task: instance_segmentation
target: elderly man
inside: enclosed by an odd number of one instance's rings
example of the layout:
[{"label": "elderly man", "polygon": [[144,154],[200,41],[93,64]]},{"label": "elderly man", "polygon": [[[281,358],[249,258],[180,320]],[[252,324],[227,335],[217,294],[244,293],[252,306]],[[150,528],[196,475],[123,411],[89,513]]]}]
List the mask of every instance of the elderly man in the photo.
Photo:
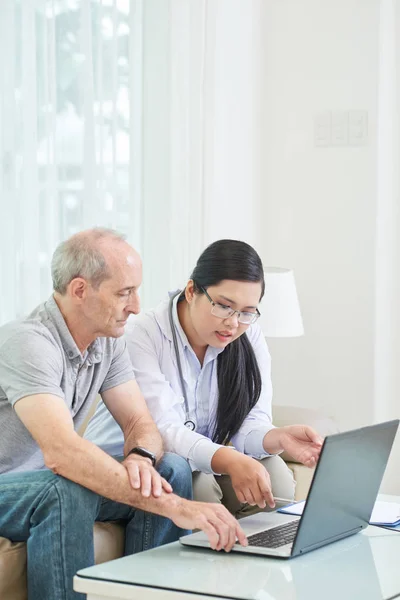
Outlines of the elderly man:
[{"label": "elderly man", "polygon": [[[137,253],[114,230],[94,229],[77,234],[57,247],[52,260],[53,295],[25,318],[0,327],[0,535],[15,541],[27,541],[28,557],[28,593],[31,600],[66,600],[82,597],[72,591],[72,579],[77,570],[93,563],[93,525],[95,521],[126,520],[126,553],[133,553],[172,541],[192,528],[204,529],[214,548],[230,550],[236,538],[245,545],[246,539],[236,520],[222,506],[191,501],[191,472],[185,460],[173,454],[163,454],[161,438],[135,381],[125,342],[122,337],[129,314],[139,312],[138,289],[141,283],[141,262]],[[124,433],[124,457],[116,460],[76,433],[98,392]]]}]

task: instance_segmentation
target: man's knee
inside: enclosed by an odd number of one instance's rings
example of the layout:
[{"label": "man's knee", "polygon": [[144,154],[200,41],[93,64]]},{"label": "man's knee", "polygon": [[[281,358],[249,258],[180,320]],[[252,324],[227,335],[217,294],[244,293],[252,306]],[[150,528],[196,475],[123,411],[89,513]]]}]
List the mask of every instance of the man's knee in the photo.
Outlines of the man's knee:
[{"label": "man's knee", "polygon": [[54,475],[54,477],[48,477],[48,483],[44,488],[38,506],[39,512],[53,511],[57,511],[62,515],[63,519],[72,519],[93,524],[98,513],[101,501],[101,497],[94,492],[70,480],[58,475]]},{"label": "man's knee", "polygon": [[173,489],[173,492],[182,497],[192,499],[192,471],[187,461],[183,458],[173,453],[165,453],[157,467],[159,474],[170,483]]},{"label": "man's knee", "polygon": [[28,514],[33,512],[40,506],[60,505],[61,508],[69,509],[76,513],[83,506],[91,506],[97,503],[99,498],[95,493],[67,479],[55,474],[50,470],[44,470],[19,473],[5,474],[0,476],[0,493],[2,501],[6,504],[12,499],[13,513]]}]

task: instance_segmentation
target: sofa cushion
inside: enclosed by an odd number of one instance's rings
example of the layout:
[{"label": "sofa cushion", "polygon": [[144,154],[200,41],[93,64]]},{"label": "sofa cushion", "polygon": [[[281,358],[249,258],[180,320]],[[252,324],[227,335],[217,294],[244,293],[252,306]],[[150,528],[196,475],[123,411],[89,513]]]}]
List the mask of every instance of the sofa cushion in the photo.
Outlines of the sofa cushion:
[{"label": "sofa cushion", "polygon": [[7,539],[0,537],[0,596],[1,600],[27,600],[26,564],[27,560],[26,551],[26,544],[22,542],[12,542]]},{"label": "sofa cushion", "polygon": [[293,472],[293,476],[296,483],[295,492],[295,501],[305,500],[308,494],[310,485],[316,468],[309,468],[304,465],[298,463],[292,462],[288,462],[287,465],[289,469]]},{"label": "sofa cushion", "polygon": [[94,528],[94,537],[95,563],[98,564],[118,558],[124,555],[125,535],[125,528],[121,523],[109,522],[96,522]]},{"label": "sofa cushion", "polygon": [[[0,537],[0,600],[28,600],[27,591],[27,582],[26,567],[27,561],[26,548],[26,544],[22,542],[18,543],[12,542],[5,538]],[[125,539],[124,528],[122,524],[109,522],[105,523],[96,522],[94,528],[95,563],[97,564],[118,558],[122,556],[124,551],[124,543]]]},{"label": "sofa cushion", "polygon": [[[333,419],[318,411],[313,409],[308,409],[300,407],[290,406],[274,405],[272,408],[273,422],[277,427],[281,427],[296,424],[304,424],[312,427],[323,437],[340,432],[338,426]],[[294,463],[296,461],[284,451],[281,456],[285,461]]]}]

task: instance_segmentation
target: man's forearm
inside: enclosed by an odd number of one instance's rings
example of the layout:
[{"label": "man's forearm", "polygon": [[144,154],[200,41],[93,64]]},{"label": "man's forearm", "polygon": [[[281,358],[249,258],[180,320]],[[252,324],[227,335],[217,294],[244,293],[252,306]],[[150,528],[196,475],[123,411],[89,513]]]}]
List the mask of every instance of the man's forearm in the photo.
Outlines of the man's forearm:
[{"label": "man's forearm", "polygon": [[139,419],[129,428],[127,432],[124,432],[125,441],[124,446],[124,454],[126,457],[130,450],[136,446],[141,446],[151,451],[157,456],[157,460],[160,460],[163,454],[163,445],[161,435],[154,422],[147,419]]},{"label": "man's forearm", "polygon": [[81,485],[104,497],[150,512],[171,518],[173,514],[184,501],[174,494],[162,492],[161,496],[157,498],[152,497],[144,498],[139,490],[133,490],[129,482],[128,473],[123,465],[105,453],[99,448],[75,433],[69,443],[60,443],[60,447],[54,447],[46,458],[46,465],[56,473]]}]

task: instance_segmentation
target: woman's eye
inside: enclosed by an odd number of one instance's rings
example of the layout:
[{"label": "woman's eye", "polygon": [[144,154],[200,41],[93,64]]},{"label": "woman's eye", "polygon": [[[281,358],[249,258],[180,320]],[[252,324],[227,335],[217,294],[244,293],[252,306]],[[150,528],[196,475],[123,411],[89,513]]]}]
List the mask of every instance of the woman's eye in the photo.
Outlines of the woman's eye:
[{"label": "woman's eye", "polygon": [[222,304],[218,305],[223,309],[226,310],[230,310],[231,308],[230,306]]}]

